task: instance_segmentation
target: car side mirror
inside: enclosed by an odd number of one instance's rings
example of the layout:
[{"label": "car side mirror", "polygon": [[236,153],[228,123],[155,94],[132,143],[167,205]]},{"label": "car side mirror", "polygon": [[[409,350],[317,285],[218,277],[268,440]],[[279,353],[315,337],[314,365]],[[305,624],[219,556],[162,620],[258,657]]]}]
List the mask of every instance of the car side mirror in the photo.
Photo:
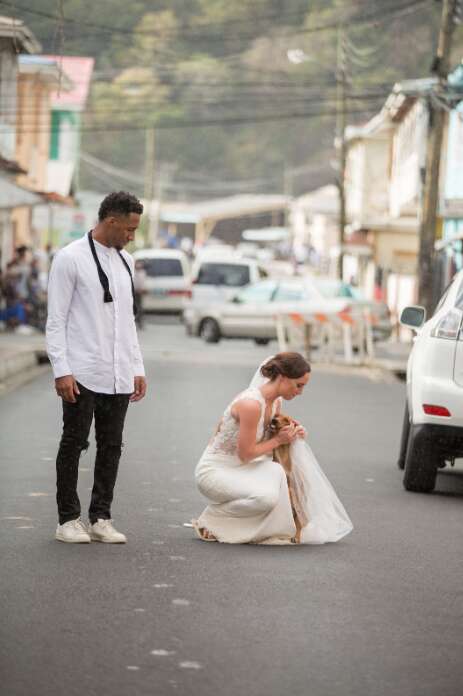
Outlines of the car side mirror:
[{"label": "car side mirror", "polygon": [[241,304],[242,302],[241,298],[237,295],[236,295],[232,297],[231,301],[236,304]]},{"label": "car side mirror", "polygon": [[409,306],[404,308],[400,316],[400,324],[409,328],[416,329],[414,330],[421,328],[425,322],[426,316],[426,311],[424,307],[420,306]]}]

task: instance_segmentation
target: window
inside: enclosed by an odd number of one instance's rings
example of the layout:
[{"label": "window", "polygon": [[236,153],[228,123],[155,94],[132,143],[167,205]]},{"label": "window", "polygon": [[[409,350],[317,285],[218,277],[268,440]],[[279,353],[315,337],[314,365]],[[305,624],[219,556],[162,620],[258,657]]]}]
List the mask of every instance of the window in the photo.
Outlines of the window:
[{"label": "window", "polygon": [[297,302],[303,300],[303,290],[302,286],[294,284],[280,284],[277,289],[273,298],[273,301],[278,302]]},{"label": "window", "polygon": [[317,282],[317,286],[324,297],[330,299],[338,297],[343,297],[361,299],[357,296],[354,288],[347,284],[336,280],[324,280]]},{"label": "window", "polygon": [[221,263],[203,263],[200,268],[196,283],[207,285],[222,285],[228,287],[241,287],[250,283],[250,276],[249,267],[245,265]]},{"label": "window", "polygon": [[237,300],[239,303],[270,302],[275,291],[275,282],[263,281],[250,286],[239,293]]},{"label": "window", "polygon": [[184,276],[181,261],[175,258],[144,258],[142,261],[148,277]]}]

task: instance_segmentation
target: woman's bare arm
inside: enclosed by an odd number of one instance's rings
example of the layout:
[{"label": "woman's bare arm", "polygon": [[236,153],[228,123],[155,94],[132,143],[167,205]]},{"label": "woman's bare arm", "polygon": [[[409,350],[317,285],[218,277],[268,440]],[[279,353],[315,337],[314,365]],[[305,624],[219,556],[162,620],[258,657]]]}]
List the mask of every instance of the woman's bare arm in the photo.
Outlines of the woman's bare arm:
[{"label": "woman's bare arm", "polygon": [[271,438],[256,444],[257,429],[261,413],[261,407],[258,402],[250,399],[242,399],[233,406],[232,415],[239,421],[238,452],[238,456],[244,464],[260,456],[271,453],[275,448],[282,444],[291,442],[296,435],[294,426],[282,429],[278,434]]}]

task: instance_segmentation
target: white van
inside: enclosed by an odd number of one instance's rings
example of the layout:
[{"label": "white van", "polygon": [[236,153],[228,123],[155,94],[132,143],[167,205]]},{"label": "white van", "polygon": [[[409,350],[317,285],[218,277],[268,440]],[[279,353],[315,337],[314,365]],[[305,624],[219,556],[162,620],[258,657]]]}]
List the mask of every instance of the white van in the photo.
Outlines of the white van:
[{"label": "white van", "polygon": [[192,272],[192,299],[193,303],[216,302],[222,302],[232,298],[242,287],[268,277],[268,273],[256,260],[243,258],[231,253],[230,255],[200,259],[195,261]]},{"label": "white van", "polygon": [[148,311],[172,313],[182,313],[185,300],[191,298],[191,291],[190,270],[188,258],[182,251],[173,249],[143,249],[133,253],[134,261],[142,261],[146,276],[144,285],[143,308]]}]

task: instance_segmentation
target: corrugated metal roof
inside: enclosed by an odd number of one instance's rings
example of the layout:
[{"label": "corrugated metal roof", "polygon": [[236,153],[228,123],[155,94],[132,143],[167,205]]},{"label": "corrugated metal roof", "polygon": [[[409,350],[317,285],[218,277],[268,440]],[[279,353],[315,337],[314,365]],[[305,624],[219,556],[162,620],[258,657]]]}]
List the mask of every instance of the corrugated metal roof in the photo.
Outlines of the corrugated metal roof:
[{"label": "corrugated metal roof", "polygon": [[42,47],[28,27],[24,23],[23,21],[13,17],[0,16],[0,37],[9,39],[16,44],[18,48],[28,53],[36,53],[40,52]]}]

